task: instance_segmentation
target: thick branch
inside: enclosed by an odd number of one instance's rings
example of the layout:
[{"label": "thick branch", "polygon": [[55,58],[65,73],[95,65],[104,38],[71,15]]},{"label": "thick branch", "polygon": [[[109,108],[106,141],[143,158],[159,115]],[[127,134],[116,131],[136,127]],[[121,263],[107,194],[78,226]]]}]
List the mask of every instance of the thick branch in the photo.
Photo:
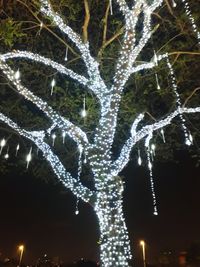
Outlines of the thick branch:
[{"label": "thick branch", "polygon": [[62,18],[54,11],[53,11],[51,6],[48,0],[40,0],[41,6],[41,12],[48,16],[61,31],[67,35],[70,39],[77,47],[81,53],[82,58],[86,65],[88,74],[91,79],[94,86],[98,92],[97,97],[101,100],[103,94],[107,91],[107,87],[106,87],[104,82],[101,77],[99,71],[99,65],[97,61],[92,57],[89,50],[89,46],[88,42],[84,43],[79,35],[72,30],[69,26],[65,24]]},{"label": "thick branch", "polygon": [[15,77],[15,74],[11,68],[6,63],[1,60],[0,61],[0,69],[1,69],[8,79],[10,81],[14,84],[18,92],[34,104],[47,115],[50,120],[52,121],[54,126],[58,128],[66,131],[66,132],[75,142],[80,143],[84,146],[88,143],[88,140],[86,135],[80,128],[76,126],[68,120],[64,118],[58,114],[44,101],[38,97],[36,96],[24,86],[21,83],[19,79]]},{"label": "thick branch", "polygon": [[84,0],[85,14],[85,18],[83,28],[83,39],[84,43],[87,43],[88,41],[88,27],[90,19],[90,12],[89,7],[88,0]]},{"label": "thick branch", "polygon": [[[188,113],[186,114],[200,112],[200,107],[192,108],[187,108],[183,107],[177,109],[172,113],[165,118],[160,120],[157,122],[153,123],[153,124],[142,127],[142,129],[137,132],[131,132],[135,134],[133,135],[127,140],[120,153],[120,155],[118,159],[114,162],[112,166],[114,175],[118,175],[119,172],[122,171],[128,162],[130,157],[130,154],[134,145],[141,140],[151,135],[156,131],[163,128],[171,123],[172,120],[176,117],[181,114]],[[135,123],[134,121],[133,126]]]},{"label": "thick branch", "polygon": [[80,75],[58,63],[48,58],[41,56],[38,54],[33,53],[26,51],[13,51],[15,52],[8,53],[1,55],[0,54],[0,59],[5,60],[13,58],[22,58],[29,59],[33,61],[42,63],[53,68],[60,73],[66,75],[80,83],[84,85],[85,87],[89,81],[84,77]]},{"label": "thick branch", "polygon": [[92,200],[94,200],[95,193],[90,190],[84,186],[78,181],[72,177],[70,173],[66,172],[64,167],[59,159],[52,151],[50,147],[47,143],[44,142],[45,135],[44,131],[34,131],[30,132],[25,130],[20,127],[8,117],[1,113],[0,114],[0,121],[4,122],[5,123],[21,135],[30,140],[42,151],[44,156],[50,164],[53,170],[57,177],[62,183],[66,188],[70,189],[71,192],[76,196],[84,201],[89,203],[92,204]]}]

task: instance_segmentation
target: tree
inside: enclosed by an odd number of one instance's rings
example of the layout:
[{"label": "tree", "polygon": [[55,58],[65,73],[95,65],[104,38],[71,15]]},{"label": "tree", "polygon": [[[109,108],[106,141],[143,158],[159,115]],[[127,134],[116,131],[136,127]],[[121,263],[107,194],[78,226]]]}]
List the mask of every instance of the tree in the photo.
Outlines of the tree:
[{"label": "tree", "polygon": [[[154,211],[157,216],[157,210],[152,171],[152,154],[155,148],[150,143],[155,132],[160,132],[165,142],[163,128],[171,124],[173,119],[179,118],[184,132],[186,145],[190,145],[193,141],[190,133],[186,126],[184,114],[200,112],[200,107],[188,107],[182,106],[175,79],[174,71],[167,52],[158,56],[155,52],[150,61],[136,63],[145,48],[156,28],[151,29],[151,18],[156,9],[160,7],[164,1],[160,0],[145,0],[129,1],[130,5],[124,0],[109,1],[106,19],[108,19],[109,8],[113,13],[112,6],[113,2],[123,15],[124,26],[118,35],[124,32],[122,41],[113,76],[112,81],[108,83],[102,78],[99,61],[91,54],[88,38],[88,24],[90,17],[88,0],[84,1],[86,15],[83,27],[83,38],[67,25],[59,12],[55,11],[49,0],[40,0],[40,11],[45,17],[45,21],[48,17],[52,22],[63,34],[67,36],[72,47],[78,50],[82,61],[86,68],[86,74],[80,74],[60,63],[39,54],[26,51],[14,51],[0,55],[0,68],[9,83],[14,86],[16,91],[33,105],[37,114],[39,110],[51,124],[48,128],[41,129],[42,125],[31,131],[15,122],[4,113],[0,112],[0,120],[21,135],[35,144],[41,151],[59,180],[79,199],[88,203],[93,207],[98,218],[100,231],[100,249],[101,265],[105,267],[118,266],[123,267],[128,266],[128,260],[131,258],[129,240],[122,207],[122,196],[124,188],[123,180],[119,175],[128,162],[132,150],[141,140],[145,140],[145,146],[147,150],[148,166],[150,172]],[[61,114],[53,107],[25,86],[20,71],[8,63],[12,59],[24,59],[53,68],[58,73],[78,84],[83,88],[90,91],[97,101],[99,109],[96,128],[90,136],[83,129]],[[167,64],[172,87],[176,100],[176,107],[171,112],[152,123],[145,123],[145,117],[144,113],[135,114],[135,119],[130,127],[129,136],[123,145],[118,156],[113,155],[112,148],[118,124],[118,116],[123,93],[131,77],[141,71],[156,68],[160,62],[165,60]],[[68,136],[78,148],[78,166],[77,175],[68,171],[54,149],[55,133],[59,129],[62,133],[62,137]],[[94,185],[94,190],[81,183],[82,168],[85,164],[89,168]],[[199,35],[187,2],[185,6],[198,40]],[[54,77],[51,81],[51,95],[53,95],[56,85]],[[27,156],[27,168],[32,156],[32,148]],[[82,116],[86,117],[85,101],[83,105]],[[7,141],[3,138],[0,145],[2,150]],[[106,28],[105,32],[103,49],[106,45]],[[157,89],[160,90],[158,78],[156,74]],[[43,29],[44,24],[41,19],[39,28]],[[48,139],[53,137],[53,145]],[[70,45],[66,49],[72,49]],[[99,53],[101,59],[102,50]]]}]

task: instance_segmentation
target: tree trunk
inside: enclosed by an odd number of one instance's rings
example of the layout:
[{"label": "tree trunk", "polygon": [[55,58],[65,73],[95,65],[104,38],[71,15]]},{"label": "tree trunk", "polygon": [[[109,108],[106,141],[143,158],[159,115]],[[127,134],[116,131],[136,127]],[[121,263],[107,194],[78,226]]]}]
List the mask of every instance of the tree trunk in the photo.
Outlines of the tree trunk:
[{"label": "tree trunk", "polygon": [[126,226],[123,214],[122,203],[122,191],[120,188],[116,188],[116,184],[113,183],[113,188],[111,184],[105,191],[99,193],[98,196],[95,208],[99,220],[100,232],[100,253],[101,267],[124,267],[129,266],[128,261],[131,257],[129,240]]}]

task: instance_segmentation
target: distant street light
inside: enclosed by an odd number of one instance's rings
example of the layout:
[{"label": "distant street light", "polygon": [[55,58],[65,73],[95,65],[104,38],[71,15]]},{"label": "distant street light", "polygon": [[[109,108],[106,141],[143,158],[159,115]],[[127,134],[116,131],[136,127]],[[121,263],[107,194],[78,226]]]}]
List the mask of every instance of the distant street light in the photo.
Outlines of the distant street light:
[{"label": "distant street light", "polygon": [[20,252],[19,264],[17,265],[20,267],[22,260],[24,249],[24,245],[20,245],[18,248],[18,249]]},{"label": "distant street light", "polygon": [[141,239],[140,244],[142,247],[143,263],[143,266],[146,267],[146,261],[145,248],[145,242],[146,241],[142,240]]}]

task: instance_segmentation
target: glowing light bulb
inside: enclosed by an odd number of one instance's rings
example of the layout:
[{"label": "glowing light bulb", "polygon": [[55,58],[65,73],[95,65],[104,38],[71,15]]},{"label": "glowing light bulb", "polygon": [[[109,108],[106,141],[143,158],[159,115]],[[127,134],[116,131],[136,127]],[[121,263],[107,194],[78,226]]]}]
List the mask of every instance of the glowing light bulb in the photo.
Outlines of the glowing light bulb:
[{"label": "glowing light bulb", "polygon": [[87,111],[83,109],[81,112],[81,115],[84,119],[87,115]]},{"label": "glowing light bulb", "polygon": [[53,143],[52,144],[54,147],[56,135],[55,132],[53,135],[52,133],[52,137]]},{"label": "glowing light bulb", "polygon": [[66,132],[63,131],[62,133],[63,143],[64,145],[65,142]]},{"label": "glowing light bulb", "polygon": [[54,78],[53,78],[51,82],[51,96],[53,93],[54,88],[56,84],[56,82]]},{"label": "glowing light bulb", "polygon": [[16,147],[16,152],[15,156],[17,156],[20,146],[19,143]]},{"label": "glowing light bulb", "polygon": [[6,144],[6,140],[3,138],[0,143],[0,154],[1,156],[2,151]]},{"label": "glowing light bulb", "polygon": [[4,157],[6,159],[10,158],[9,157],[9,154],[7,152]]},{"label": "glowing light bulb", "polygon": [[64,60],[67,61],[68,59],[68,45],[66,48],[65,56]]},{"label": "glowing light bulb", "polygon": [[31,155],[32,151],[32,146],[27,156],[26,157],[27,166],[25,167],[28,169],[30,161],[32,160],[32,153]]},{"label": "glowing light bulb", "polygon": [[17,79],[18,80],[19,79],[21,75],[19,69],[15,72],[14,76],[16,80]]}]

